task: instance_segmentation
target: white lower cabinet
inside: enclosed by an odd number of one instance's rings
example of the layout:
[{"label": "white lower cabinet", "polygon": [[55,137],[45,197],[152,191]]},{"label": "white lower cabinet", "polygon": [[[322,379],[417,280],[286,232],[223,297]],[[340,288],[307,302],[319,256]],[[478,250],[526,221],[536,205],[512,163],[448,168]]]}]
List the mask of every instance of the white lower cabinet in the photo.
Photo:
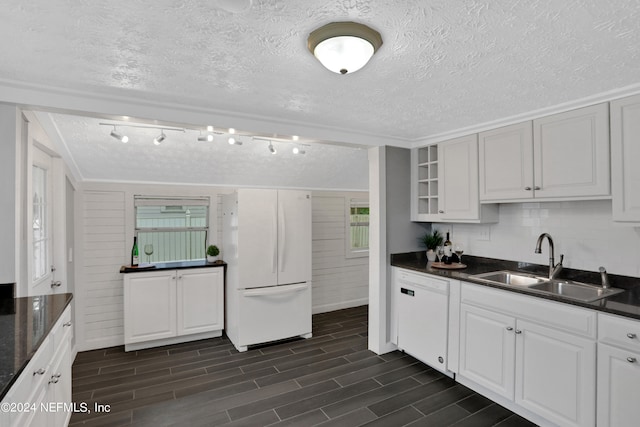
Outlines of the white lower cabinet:
[{"label": "white lower cabinet", "polygon": [[72,332],[70,307],[67,307],[9,391],[2,402],[20,405],[28,404],[30,408],[11,412],[2,413],[0,427],[60,427],[68,425],[72,413],[70,409],[72,404],[72,369],[71,350]]},{"label": "white lower cabinet", "polygon": [[640,388],[640,322],[611,315],[599,313],[598,318],[599,339],[598,346],[598,388],[597,399],[598,427],[629,427],[638,425],[640,418],[640,405],[638,405],[638,392]]},{"label": "white lower cabinet", "polygon": [[192,340],[220,336],[224,327],[224,271],[222,267],[156,271],[125,274],[124,283],[124,311],[125,347],[127,351]]},{"label": "white lower cabinet", "polygon": [[562,426],[595,426],[596,366],[595,313],[588,310],[477,285],[463,283],[461,292],[460,351],[459,376],[463,383],[484,393],[525,416],[532,415],[533,421]]},{"label": "white lower cabinet", "polygon": [[447,371],[448,349],[449,282],[423,275],[400,271],[396,275],[395,295],[397,303],[397,346],[421,361],[443,372]]}]

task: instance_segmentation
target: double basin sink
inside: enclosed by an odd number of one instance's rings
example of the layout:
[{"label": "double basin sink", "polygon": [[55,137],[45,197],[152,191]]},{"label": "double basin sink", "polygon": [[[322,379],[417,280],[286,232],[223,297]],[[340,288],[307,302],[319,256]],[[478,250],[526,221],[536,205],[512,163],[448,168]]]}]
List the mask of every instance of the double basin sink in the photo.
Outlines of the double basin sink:
[{"label": "double basin sink", "polygon": [[536,293],[551,295],[582,302],[592,302],[624,291],[623,289],[611,288],[604,288],[573,281],[561,279],[549,279],[531,274],[509,271],[496,271],[474,275],[470,275],[469,277],[479,281],[515,287],[524,288]]}]

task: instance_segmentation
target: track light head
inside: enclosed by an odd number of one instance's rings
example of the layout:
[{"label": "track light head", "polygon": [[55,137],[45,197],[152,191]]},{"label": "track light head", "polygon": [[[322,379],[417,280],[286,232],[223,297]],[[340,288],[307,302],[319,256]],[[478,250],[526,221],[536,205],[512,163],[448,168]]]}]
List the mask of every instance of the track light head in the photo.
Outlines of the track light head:
[{"label": "track light head", "polygon": [[277,151],[273,146],[271,142],[270,141],[268,148],[271,153],[272,154],[276,154],[277,152]]},{"label": "track light head", "polygon": [[228,143],[231,145],[237,144],[235,143],[237,142],[236,139],[232,136],[228,138]]},{"label": "track light head", "polygon": [[114,127],[115,128],[111,131],[110,136],[124,143],[127,143],[129,139],[128,136],[124,135],[122,135],[116,132],[116,128]]},{"label": "track light head", "polygon": [[208,134],[206,135],[202,135],[198,136],[197,140],[201,142],[212,142],[214,138],[214,135],[212,134]]},{"label": "track light head", "polygon": [[153,143],[157,146],[161,144],[165,139],[166,137],[162,130],[161,133],[161,134],[153,140]]},{"label": "track light head", "polygon": [[306,152],[298,147],[294,147],[292,150],[293,154],[297,154],[304,155]]}]

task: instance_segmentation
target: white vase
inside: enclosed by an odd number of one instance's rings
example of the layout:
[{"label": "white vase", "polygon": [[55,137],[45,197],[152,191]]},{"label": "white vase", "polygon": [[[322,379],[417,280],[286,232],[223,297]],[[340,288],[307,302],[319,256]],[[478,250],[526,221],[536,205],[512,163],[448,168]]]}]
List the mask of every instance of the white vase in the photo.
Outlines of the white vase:
[{"label": "white vase", "polygon": [[436,260],[436,254],[434,250],[430,249],[426,252],[426,253],[428,261],[432,262]]}]

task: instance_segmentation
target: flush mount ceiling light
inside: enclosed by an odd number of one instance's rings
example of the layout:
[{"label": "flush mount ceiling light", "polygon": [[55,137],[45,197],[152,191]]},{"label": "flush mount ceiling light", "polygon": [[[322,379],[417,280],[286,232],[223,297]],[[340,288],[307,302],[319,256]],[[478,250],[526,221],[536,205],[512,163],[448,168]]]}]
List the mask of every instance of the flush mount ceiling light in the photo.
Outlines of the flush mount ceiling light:
[{"label": "flush mount ceiling light", "polygon": [[117,139],[123,143],[127,143],[129,140],[128,136],[117,133],[116,128],[117,127],[113,126],[113,129],[110,134],[113,138]]},{"label": "flush mount ceiling light", "polygon": [[329,70],[340,74],[352,73],[362,68],[370,59],[383,43],[380,33],[362,24],[348,21],[330,23],[311,32],[308,38],[308,48],[315,57]]}]

